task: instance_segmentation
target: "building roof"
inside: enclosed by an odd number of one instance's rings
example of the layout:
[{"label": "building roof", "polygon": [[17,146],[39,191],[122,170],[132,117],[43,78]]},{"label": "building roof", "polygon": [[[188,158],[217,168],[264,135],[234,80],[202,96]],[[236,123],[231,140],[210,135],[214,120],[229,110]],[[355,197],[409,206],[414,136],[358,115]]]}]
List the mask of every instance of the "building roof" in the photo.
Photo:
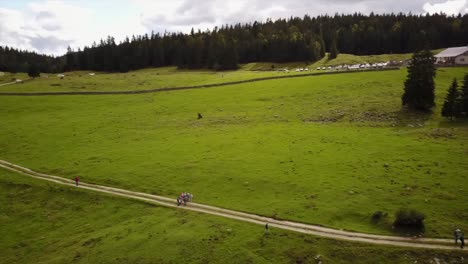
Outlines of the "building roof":
[{"label": "building roof", "polygon": [[456,57],[468,51],[468,46],[463,46],[465,47],[457,47],[449,48],[443,51],[436,55],[434,56],[437,57]]}]

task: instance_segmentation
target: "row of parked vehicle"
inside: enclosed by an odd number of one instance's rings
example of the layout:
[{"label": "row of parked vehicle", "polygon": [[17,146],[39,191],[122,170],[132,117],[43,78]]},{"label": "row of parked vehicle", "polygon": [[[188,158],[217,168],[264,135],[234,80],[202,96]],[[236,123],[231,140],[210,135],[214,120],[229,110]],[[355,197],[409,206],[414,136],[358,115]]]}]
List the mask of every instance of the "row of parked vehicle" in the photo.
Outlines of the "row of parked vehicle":
[{"label": "row of parked vehicle", "polygon": [[[372,63],[353,64],[349,65],[348,64],[333,66],[327,66],[317,67],[316,70],[319,71],[332,71],[337,70],[335,71],[344,70],[354,70],[375,69],[381,69],[386,67],[397,66],[401,66],[405,64],[405,61],[386,61],[388,62]],[[297,68],[295,69],[290,71],[303,72],[312,70],[314,69],[304,68]],[[277,71],[284,72],[291,72],[286,68],[282,69],[278,69]]]},{"label": "row of parked vehicle", "polygon": [[372,63],[374,64],[367,63],[361,64],[345,65],[332,66],[324,67],[317,67],[316,70],[349,70],[368,69],[383,68],[389,66],[390,62],[383,62],[381,63]]}]

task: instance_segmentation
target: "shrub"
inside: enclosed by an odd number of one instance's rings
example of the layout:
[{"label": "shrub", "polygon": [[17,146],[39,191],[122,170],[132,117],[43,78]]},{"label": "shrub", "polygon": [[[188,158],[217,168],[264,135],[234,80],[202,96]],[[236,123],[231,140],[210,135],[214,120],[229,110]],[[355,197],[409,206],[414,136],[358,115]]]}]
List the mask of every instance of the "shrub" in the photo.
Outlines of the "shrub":
[{"label": "shrub", "polygon": [[419,231],[424,230],[424,222],[425,216],[424,214],[412,209],[400,209],[396,212],[395,217],[394,226],[397,228],[402,228],[412,230],[417,230]]},{"label": "shrub", "polygon": [[28,72],[28,76],[34,78],[39,77],[40,75],[40,71],[38,67],[36,66],[38,65],[33,64],[29,66]]},{"label": "shrub", "polygon": [[383,220],[381,219],[387,216],[387,213],[385,213],[381,211],[376,211],[376,213],[375,211],[371,217],[371,219],[373,223],[377,223],[381,221],[379,220]]}]

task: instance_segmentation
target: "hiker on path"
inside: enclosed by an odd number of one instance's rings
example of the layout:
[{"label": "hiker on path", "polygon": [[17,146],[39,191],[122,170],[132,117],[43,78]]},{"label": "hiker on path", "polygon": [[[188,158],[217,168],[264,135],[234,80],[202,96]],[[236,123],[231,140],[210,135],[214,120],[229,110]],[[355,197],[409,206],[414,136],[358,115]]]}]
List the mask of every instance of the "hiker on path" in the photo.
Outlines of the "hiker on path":
[{"label": "hiker on path", "polygon": [[462,232],[459,238],[461,242],[461,244],[460,248],[463,249],[465,244],[464,241],[464,235]]},{"label": "hiker on path", "polygon": [[269,234],[269,225],[267,222],[265,225],[265,234]]},{"label": "hiker on path", "polygon": [[79,176],[76,176],[75,179],[76,186],[80,185],[79,184],[80,179]]},{"label": "hiker on path", "polygon": [[460,239],[461,230],[457,228],[457,229],[454,230],[454,234],[455,244],[459,243],[458,242],[459,237]]}]

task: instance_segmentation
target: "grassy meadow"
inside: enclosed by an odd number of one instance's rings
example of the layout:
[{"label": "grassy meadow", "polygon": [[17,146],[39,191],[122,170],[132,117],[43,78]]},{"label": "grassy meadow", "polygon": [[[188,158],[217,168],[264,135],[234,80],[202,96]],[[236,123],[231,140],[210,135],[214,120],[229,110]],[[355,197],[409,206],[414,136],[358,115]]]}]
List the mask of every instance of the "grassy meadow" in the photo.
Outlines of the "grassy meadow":
[{"label": "grassy meadow", "polygon": [[146,69],[125,73],[112,73],[94,72],[94,76],[89,75],[89,71],[68,72],[63,79],[54,74],[42,74],[41,77],[31,81],[0,87],[0,92],[32,92],[36,91],[47,92],[72,91],[104,91],[127,90],[139,90],[197,85],[227,82],[273,76],[281,76],[287,73],[275,72],[233,71],[223,72],[204,71],[178,70],[174,67],[163,67],[165,68]]},{"label": "grassy meadow", "polygon": [[[69,92],[92,91],[105,91],[142,90],[160,88],[168,88],[238,81],[266,77],[285,76],[327,72],[315,70],[317,67],[384,62],[392,60],[400,61],[411,58],[411,54],[394,54],[363,56],[359,56],[348,54],[339,54],[336,59],[330,60],[326,57],[312,64],[304,62],[288,63],[271,63],[267,62],[251,63],[241,65],[240,69],[236,71],[215,72],[207,70],[179,70],[175,67],[167,67],[146,69],[125,73],[110,73],[83,71],[65,73],[65,77],[62,79],[56,74],[49,74],[45,73],[32,81],[5,86],[0,86],[0,92],[58,92],[65,91]],[[11,80],[20,79],[25,80],[29,77],[24,73],[5,73],[0,79],[0,84],[11,82]],[[294,72],[298,68],[309,68],[309,71],[301,72]],[[280,69],[288,69],[292,72],[274,71]],[[93,72],[95,75],[88,75]]]},{"label": "grassy meadow", "polygon": [[0,85],[4,83],[9,83],[14,81],[18,79],[24,80],[29,78],[27,74],[25,73],[14,73],[2,72],[4,73],[0,74]]},{"label": "grassy meadow", "polygon": [[[438,70],[436,82],[437,107],[432,114],[413,114],[402,110],[400,98],[407,70],[308,77],[267,81],[213,88],[138,95],[17,97],[1,97],[0,158],[40,171],[68,177],[80,175],[83,181],[103,184],[174,197],[183,190],[194,194],[195,201],[280,218],[369,233],[394,234],[391,225],[395,210],[404,207],[414,208],[426,214],[426,237],[451,237],[454,225],[468,231],[468,199],[466,193],[468,189],[468,122],[447,122],[440,117],[440,109],[448,87],[455,76],[460,80],[468,68],[444,68]],[[177,85],[182,81],[195,84],[201,79],[181,71],[166,78],[173,78],[162,86]],[[369,220],[376,210],[389,214],[380,223],[374,224]],[[42,90],[41,79],[22,84],[33,89]],[[99,86],[99,89],[125,89],[117,80],[114,86]],[[149,70],[130,73],[144,79]],[[243,70],[231,74],[245,77]],[[108,84],[113,83],[113,75],[108,75]],[[197,121],[197,113],[202,113],[203,119]],[[217,76],[222,73],[206,73]]]},{"label": "grassy meadow", "polygon": [[0,243],[1,263],[141,263],[319,263],[351,263],[426,263],[437,260],[443,263],[462,263],[462,259],[467,257],[466,252],[458,251],[451,252],[409,249],[379,246],[325,239],[274,229],[266,236],[261,226],[180,210],[171,209],[68,187],[61,186],[0,170]]}]

